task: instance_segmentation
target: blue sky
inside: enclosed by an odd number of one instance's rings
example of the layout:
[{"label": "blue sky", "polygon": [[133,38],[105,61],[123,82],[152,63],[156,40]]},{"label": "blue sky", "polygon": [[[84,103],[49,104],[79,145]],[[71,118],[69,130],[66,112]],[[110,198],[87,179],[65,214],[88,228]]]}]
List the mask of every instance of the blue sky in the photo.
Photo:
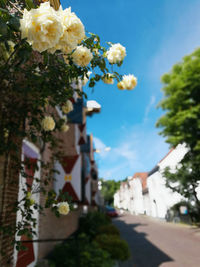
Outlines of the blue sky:
[{"label": "blue sky", "polygon": [[[100,103],[102,107],[101,113],[92,117],[87,119],[87,128],[89,133],[93,133],[96,148],[100,149],[101,153],[96,155],[96,159],[99,167],[99,176],[108,179],[114,179],[118,180],[123,179],[127,176],[131,176],[136,172],[151,170],[154,166],[168,151],[169,146],[167,145],[162,137],[157,134],[159,130],[154,127],[157,120],[162,114],[162,110],[156,109],[156,106],[162,97],[160,78],[162,74],[169,71],[176,62],[180,61],[183,56],[190,53],[196,48],[200,46],[200,0],[194,0],[103,0],[99,1],[91,0],[71,0],[67,1],[61,1],[63,8],[71,6],[73,13],[74,11],[84,24],[87,31],[98,34],[101,38],[102,46],[107,40],[116,43],[120,43],[126,47],[127,55],[121,68],[114,68],[122,74],[126,74],[133,73],[138,79],[138,86],[132,91],[119,91],[116,85],[106,85],[101,82],[96,86],[94,92],[86,86],[85,91],[88,95],[88,99],[93,99]],[[105,147],[111,147],[111,151],[105,151]]]}]

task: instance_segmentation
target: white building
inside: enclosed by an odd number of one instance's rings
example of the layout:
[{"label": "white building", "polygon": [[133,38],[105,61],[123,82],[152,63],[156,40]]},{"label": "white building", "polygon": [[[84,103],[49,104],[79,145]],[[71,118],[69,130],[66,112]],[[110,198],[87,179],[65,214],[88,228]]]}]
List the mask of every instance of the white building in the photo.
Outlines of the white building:
[{"label": "white building", "polygon": [[143,196],[143,192],[146,188],[146,184],[147,174],[146,172],[137,172],[139,173],[135,173],[133,177],[130,181],[130,190],[131,196],[129,202],[130,200],[130,205],[129,203],[130,208],[131,209],[129,209],[132,214],[144,214],[145,212],[144,201]]},{"label": "white building", "polygon": [[[180,144],[175,148],[171,149],[168,153],[149,173],[143,172],[135,173],[133,177],[126,182],[122,182],[119,190],[114,196],[114,205],[119,208],[127,210],[131,213],[136,215],[140,214],[144,214],[155,217],[160,218],[165,218],[168,210],[177,203],[183,200],[187,200],[183,196],[173,191],[168,187],[166,185],[166,179],[163,173],[166,167],[169,167],[172,172],[176,170],[176,168],[187,152],[188,151],[185,145]],[[198,194],[198,198],[200,199],[200,183],[196,190]]]},{"label": "white building", "polygon": [[150,171],[147,180],[147,185],[149,193],[149,198],[150,202],[149,209],[146,213],[154,217],[165,218],[168,209],[177,203],[184,199],[181,195],[177,193],[172,191],[170,188],[166,187],[166,179],[163,175],[163,171],[164,171],[166,167],[169,167],[171,171],[175,170],[175,169],[178,164],[183,158],[187,151],[187,148],[183,145],[179,145],[175,148],[170,150],[168,154],[162,159],[152,171]]}]

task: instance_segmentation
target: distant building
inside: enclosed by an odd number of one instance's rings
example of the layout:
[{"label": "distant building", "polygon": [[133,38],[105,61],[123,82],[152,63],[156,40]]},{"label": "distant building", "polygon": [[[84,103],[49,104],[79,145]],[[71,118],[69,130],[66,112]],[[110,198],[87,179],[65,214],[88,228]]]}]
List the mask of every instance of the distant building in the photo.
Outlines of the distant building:
[{"label": "distant building", "polygon": [[149,172],[147,182],[147,186],[149,191],[149,195],[150,205],[148,213],[149,214],[154,217],[165,218],[168,209],[177,203],[184,199],[181,195],[177,193],[172,191],[170,188],[166,187],[166,179],[163,174],[164,168],[169,167],[171,171],[175,170],[175,169],[178,164],[183,158],[187,151],[187,148],[183,145],[179,145],[175,148],[171,149],[168,153],[156,166],[153,170]]},{"label": "distant building", "polygon": [[[182,200],[185,200],[184,197],[177,193],[172,191],[171,189],[166,186],[166,179],[163,173],[166,167],[169,167],[172,172],[174,171],[187,152],[188,151],[185,145],[179,144],[176,148],[172,148],[162,160],[149,172],[138,172],[134,174],[132,179],[130,179],[126,182],[122,182],[119,190],[115,193],[114,198],[114,204],[116,207],[124,209],[129,211],[133,214],[145,214],[154,217],[161,218],[165,218],[168,210],[174,205]],[[198,195],[200,199],[200,184],[197,189]]]}]

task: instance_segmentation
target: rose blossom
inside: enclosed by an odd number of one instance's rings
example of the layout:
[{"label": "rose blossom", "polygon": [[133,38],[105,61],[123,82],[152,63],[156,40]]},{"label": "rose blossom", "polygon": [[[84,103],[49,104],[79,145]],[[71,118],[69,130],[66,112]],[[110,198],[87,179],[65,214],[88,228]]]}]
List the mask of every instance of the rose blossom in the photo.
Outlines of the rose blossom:
[{"label": "rose blossom", "polygon": [[71,101],[70,100],[66,100],[68,101],[62,106],[62,109],[63,113],[67,114],[68,113],[72,111],[73,109],[73,105]]},{"label": "rose blossom", "polygon": [[63,52],[69,53],[84,39],[85,35],[85,30],[83,25],[81,21],[76,15],[74,12],[71,12],[71,8],[68,8],[64,10],[60,6],[59,12],[58,10],[61,19],[64,31],[64,32],[61,38],[60,38],[58,46],[60,46],[61,50],[63,50]]},{"label": "rose blossom", "polygon": [[67,124],[63,124],[61,127],[61,131],[63,132],[67,132],[69,130],[69,126]]},{"label": "rose blossom", "polygon": [[57,12],[51,7],[49,2],[45,2],[40,5],[38,9],[31,9],[30,11],[24,10],[23,18],[20,21],[20,27],[22,34],[22,38],[27,38],[27,41],[32,45],[33,49],[42,52],[48,49],[54,48],[63,34],[63,26]]},{"label": "rose blossom", "polygon": [[58,212],[63,215],[67,215],[69,213],[70,209],[68,202],[60,202],[58,205]]},{"label": "rose blossom", "polygon": [[108,60],[111,64],[119,63],[123,61],[125,56],[126,56],[126,51],[125,46],[124,48],[121,44],[117,43],[118,44],[113,44],[106,53],[106,56]]},{"label": "rose blossom", "polygon": [[130,90],[134,89],[137,84],[137,79],[134,75],[128,74],[130,75],[125,75],[123,76],[123,80],[122,80],[124,84],[125,88],[125,89]]},{"label": "rose blossom", "polygon": [[122,81],[120,81],[117,85],[120,90],[125,90],[123,89],[132,90],[137,84],[137,79],[134,75],[130,74],[128,75],[124,75]]},{"label": "rose blossom", "polygon": [[118,89],[123,90],[125,90],[125,86],[123,82],[124,81],[120,81],[120,83],[119,81],[117,85]]},{"label": "rose blossom", "polygon": [[109,84],[114,84],[114,80],[112,76],[112,74],[108,73],[102,78],[102,79],[104,83]]},{"label": "rose blossom", "polygon": [[78,46],[74,52],[73,52],[72,56],[73,62],[77,65],[82,67],[86,67],[90,62],[92,60],[93,56],[90,50],[86,47],[82,46]]},{"label": "rose blossom", "polygon": [[54,119],[50,116],[46,116],[42,121],[41,123],[42,127],[45,131],[52,131],[55,127],[55,123]]}]

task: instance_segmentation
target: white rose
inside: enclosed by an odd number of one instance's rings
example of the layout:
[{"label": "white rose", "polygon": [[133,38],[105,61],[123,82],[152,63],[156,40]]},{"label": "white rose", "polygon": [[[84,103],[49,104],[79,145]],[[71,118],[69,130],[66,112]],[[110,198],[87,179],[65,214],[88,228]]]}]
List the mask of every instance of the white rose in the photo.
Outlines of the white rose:
[{"label": "white rose", "polygon": [[73,49],[75,49],[78,44],[84,39],[85,35],[85,30],[83,25],[81,21],[76,15],[75,13],[71,12],[71,8],[70,8],[63,10],[61,6],[59,10],[59,14],[63,27],[64,31],[62,36],[59,41],[59,45],[61,50],[66,53],[70,53]]},{"label": "white rose", "polygon": [[123,80],[122,80],[124,84],[125,89],[130,90],[134,89],[137,84],[137,79],[134,75],[128,74],[130,75],[125,75],[123,76]]},{"label": "white rose", "polygon": [[62,106],[62,109],[63,113],[67,114],[68,113],[72,111],[73,109],[73,105],[71,101],[70,100],[66,100],[68,101]]},{"label": "white rose", "polygon": [[[90,76],[92,72],[90,71],[88,71],[87,74],[87,76],[85,74],[83,79],[82,82],[82,86],[85,86],[87,83],[89,79],[89,75]],[[86,77],[88,76],[88,78]]]},{"label": "white rose", "polygon": [[112,76],[112,74],[108,73],[102,78],[102,79],[104,83],[109,84],[114,84],[114,80]]},{"label": "white rose", "polygon": [[69,213],[70,209],[68,202],[60,202],[58,205],[58,212],[63,215],[67,215]]},{"label": "white rose", "polygon": [[123,61],[125,56],[126,56],[126,51],[125,46],[124,48],[121,44],[117,43],[118,44],[113,44],[106,53],[106,56],[108,60],[111,64],[114,64],[119,63]]},{"label": "white rose", "polygon": [[130,74],[128,75],[124,75],[122,81],[120,81],[117,85],[117,87],[121,90],[126,90],[124,89],[130,90],[134,89],[137,84],[137,79],[134,75]]},{"label": "white rose", "polygon": [[72,56],[73,62],[77,65],[82,67],[86,67],[90,62],[92,60],[93,56],[90,50],[86,47],[82,46],[78,46],[74,52],[73,52]]},{"label": "white rose", "polygon": [[46,116],[42,121],[41,123],[42,127],[45,131],[50,131],[54,130],[55,126],[55,122],[53,118],[50,116]]},{"label": "white rose", "polygon": [[57,12],[51,7],[49,2],[45,2],[40,5],[38,9],[31,9],[30,11],[24,10],[23,18],[20,21],[20,27],[22,34],[22,38],[27,38],[27,41],[32,45],[33,49],[42,52],[48,49],[53,49],[57,44],[63,34],[63,26],[61,22]]},{"label": "white rose", "polygon": [[61,127],[61,131],[63,132],[67,132],[69,130],[69,126],[67,124],[63,124]]}]

